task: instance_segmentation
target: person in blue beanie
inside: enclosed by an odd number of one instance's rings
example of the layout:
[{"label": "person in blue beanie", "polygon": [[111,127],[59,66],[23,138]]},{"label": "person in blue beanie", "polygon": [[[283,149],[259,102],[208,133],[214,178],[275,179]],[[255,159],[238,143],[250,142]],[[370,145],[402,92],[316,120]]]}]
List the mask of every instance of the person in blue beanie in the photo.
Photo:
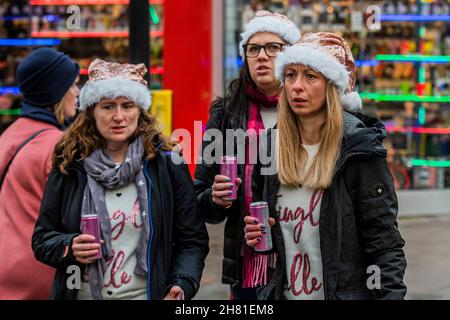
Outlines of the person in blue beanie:
[{"label": "person in blue beanie", "polygon": [[79,91],[76,82],[79,75],[79,66],[66,55],[50,48],[40,48],[31,52],[19,65],[16,72],[16,78],[23,97],[22,104],[22,114],[0,137],[0,254],[1,258],[0,271],[0,299],[49,299],[52,279],[55,273],[54,269],[39,262],[35,258],[31,249],[31,239],[35,223],[37,219],[46,181],[52,165],[52,155],[55,145],[62,135],[68,119],[75,116]]},{"label": "person in blue beanie", "polygon": [[23,97],[22,104],[22,117],[40,120],[44,122],[52,124],[61,129],[65,129],[76,114],[79,90],[76,84],[79,74],[79,65],[70,60],[68,56],[49,48],[41,48],[34,51],[18,66],[16,76]]}]

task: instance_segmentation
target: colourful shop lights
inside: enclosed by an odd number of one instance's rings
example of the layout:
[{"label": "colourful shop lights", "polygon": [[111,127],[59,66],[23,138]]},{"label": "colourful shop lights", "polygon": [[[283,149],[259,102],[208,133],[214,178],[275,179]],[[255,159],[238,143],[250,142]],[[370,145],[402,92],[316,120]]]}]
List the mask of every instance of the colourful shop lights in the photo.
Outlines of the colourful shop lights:
[{"label": "colourful shop lights", "polygon": [[61,44],[61,40],[59,39],[34,39],[31,38],[27,39],[0,39],[0,46],[56,46]]},{"label": "colourful shop lights", "polygon": [[375,66],[379,65],[379,61],[375,60],[355,60],[355,63],[356,67],[369,66]]},{"label": "colourful shop lights", "polygon": [[154,6],[152,5],[150,5],[149,11],[152,22],[152,23],[156,25],[160,23],[160,19]]},{"label": "colourful shop lights", "polygon": [[12,15],[2,15],[1,17],[0,15],[0,20],[3,21],[12,21],[16,20],[29,19],[29,17],[28,16]]},{"label": "colourful shop lights", "polygon": [[450,56],[446,55],[440,56],[414,55],[415,54],[405,55],[378,54],[380,55],[376,55],[374,60],[355,60],[355,64],[357,67],[368,66],[376,66],[380,64],[380,62],[420,62],[424,64],[445,64],[450,63]]},{"label": "colourful shop lights", "polygon": [[436,167],[450,167],[450,160],[436,160],[418,159],[414,159],[414,158],[410,160],[410,165],[413,166],[417,166]]},{"label": "colourful shop lights", "polygon": [[[129,33],[128,31],[100,31],[102,32],[96,31],[91,32],[83,31],[79,32],[65,31],[32,31],[31,33],[32,37],[39,38],[115,38],[113,37],[121,38],[128,37]],[[150,34],[151,37],[163,37],[163,31],[151,31]]]},{"label": "colourful shop lights", "polygon": [[426,109],[422,106],[424,105],[420,105],[420,106],[418,110],[418,118],[420,125],[424,125],[426,121]]},{"label": "colourful shop lights", "polygon": [[20,89],[17,87],[0,87],[0,94],[4,95],[7,94],[17,95],[20,94]]},{"label": "colourful shop lights", "polygon": [[360,95],[361,99],[366,99],[378,101],[389,101],[408,102],[406,101],[415,102],[434,102],[441,103],[450,102],[450,96],[430,96],[408,95],[381,94],[375,93],[362,92]]},{"label": "colourful shop lights", "polygon": [[398,21],[419,22],[436,22],[440,21],[444,22],[446,21],[450,21],[450,15],[380,15],[380,21]]},{"label": "colourful shop lights", "polygon": [[406,55],[388,54],[377,54],[374,58],[378,61],[389,61],[408,62],[441,63],[450,63],[450,55],[432,55],[410,54]]},{"label": "colourful shop lights", "polygon": [[397,133],[395,132],[401,133],[405,133],[409,132],[421,134],[450,134],[450,128],[436,128],[416,127],[402,127],[386,126],[386,130],[390,133]]},{"label": "colourful shop lights", "polygon": [[[129,0],[31,0],[30,3],[32,5],[111,5],[118,4],[127,5],[129,4]],[[152,4],[163,4],[165,0],[150,0],[149,3]]]},{"label": "colourful shop lights", "polygon": [[0,109],[0,116],[6,115],[10,115],[17,116],[21,114],[21,109]]}]

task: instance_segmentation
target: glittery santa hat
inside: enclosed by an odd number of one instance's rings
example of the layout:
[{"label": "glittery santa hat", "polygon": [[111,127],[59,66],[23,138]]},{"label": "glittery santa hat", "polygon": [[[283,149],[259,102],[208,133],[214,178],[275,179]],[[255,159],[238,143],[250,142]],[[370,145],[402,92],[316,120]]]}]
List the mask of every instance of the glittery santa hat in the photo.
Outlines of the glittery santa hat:
[{"label": "glittery santa hat", "polygon": [[272,13],[265,10],[261,10],[256,13],[254,18],[249,21],[244,27],[244,31],[241,35],[242,40],[239,45],[240,54],[243,60],[245,56],[244,52],[243,47],[254,34],[261,32],[270,32],[275,34],[279,36],[290,44],[292,44],[299,40],[300,36],[300,31],[297,27],[287,16],[276,13]]},{"label": "glittery santa hat", "polygon": [[356,81],[356,66],[350,49],[346,41],[340,36],[333,33],[323,32],[305,34],[297,43],[277,55],[275,63],[275,77],[282,83],[284,82],[285,70],[286,66],[290,64],[299,64],[306,65],[316,70],[321,73],[339,89],[342,104],[345,110],[354,111],[361,109],[361,100],[358,93],[353,91]]},{"label": "glittery santa hat", "polygon": [[146,80],[142,77],[147,73],[147,69],[144,64],[121,64],[113,62],[108,62],[100,59],[96,59],[90,64],[88,72],[89,79],[81,90],[79,99],[80,103],[79,109],[84,110],[88,107],[100,102],[104,98],[109,98],[114,99],[118,97],[125,97],[133,101],[146,112],[151,107],[151,97]]}]

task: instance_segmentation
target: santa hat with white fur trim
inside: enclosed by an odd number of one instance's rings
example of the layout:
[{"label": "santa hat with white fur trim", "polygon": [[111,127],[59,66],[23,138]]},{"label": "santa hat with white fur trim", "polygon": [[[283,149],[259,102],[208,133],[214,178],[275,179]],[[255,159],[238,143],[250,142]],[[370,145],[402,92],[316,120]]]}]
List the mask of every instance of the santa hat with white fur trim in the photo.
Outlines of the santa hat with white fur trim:
[{"label": "santa hat with white fur trim", "polygon": [[286,66],[290,64],[299,64],[306,65],[321,73],[339,89],[342,104],[344,108],[349,111],[356,111],[361,109],[361,100],[358,93],[353,91],[356,81],[356,68],[352,54],[345,40],[340,36],[333,33],[323,32],[305,34],[297,43],[277,55],[275,62],[275,77],[282,83],[284,82],[285,70]]},{"label": "santa hat with white fur trim", "polygon": [[244,27],[244,31],[241,35],[242,40],[239,45],[240,54],[243,59],[245,57],[243,49],[243,45],[247,44],[248,40],[255,34],[261,32],[268,32],[276,34],[286,41],[290,44],[292,44],[298,41],[300,37],[300,31],[292,21],[286,16],[277,13],[273,13],[263,10],[259,10],[261,11],[256,12],[255,17],[248,22]]},{"label": "santa hat with white fur trim", "polygon": [[134,64],[121,64],[113,62],[108,62],[100,59],[96,59],[90,64],[88,72],[89,79],[81,90],[79,98],[80,102],[79,110],[83,111],[88,107],[100,102],[104,98],[109,98],[114,99],[118,97],[125,97],[135,102],[141,108],[147,112],[151,105],[151,97],[146,80],[142,77],[146,74],[147,70],[144,64],[132,65]]}]

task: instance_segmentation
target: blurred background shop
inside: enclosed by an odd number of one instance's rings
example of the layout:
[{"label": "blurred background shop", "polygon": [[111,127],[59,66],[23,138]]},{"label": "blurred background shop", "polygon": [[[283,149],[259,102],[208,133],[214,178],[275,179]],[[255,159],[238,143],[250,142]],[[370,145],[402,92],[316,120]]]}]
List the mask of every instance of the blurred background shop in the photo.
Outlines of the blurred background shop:
[{"label": "blurred background shop", "polygon": [[[450,41],[450,1],[303,1],[299,0],[283,1],[259,1],[225,0],[224,78],[226,82],[237,76],[240,61],[237,49],[240,27],[251,18],[255,10],[266,9],[286,14],[298,25],[303,33],[314,31],[328,31],[340,33],[348,40],[359,70],[357,88],[363,101],[364,111],[383,120],[389,134],[384,143],[389,152],[389,163],[398,193],[400,205],[400,213],[409,215],[450,213]],[[368,23],[375,12],[379,12],[379,27],[371,31]],[[376,5],[374,9],[368,7]]]},{"label": "blurred background shop", "polygon": [[[210,6],[199,7],[199,1],[153,0],[55,0],[30,0],[0,1],[0,108],[2,116],[0,122],[0,133],[11,122],[18,113],[20,95],[15,80],[15,69],[24,56],[37,47],[50,46],[62,51],[78,62],[81,68],[80,85],[87,81],[89,63],[97,58],[120,62],[145,63],[150,71],[150,87],[153,91],[154,107],[151,112],[158,118],[165,133],[169,136],[173,128],[186,127],[194,118],[205,119],[207,106],[211,100],[209,87],[210,67]],[[180,103],[173,104],[174,92]],[[205,110],[201,115],[197,110]],[[186,115],[193,118],[185,119]],[[148,34],[144,34],[147,27]]]},{"label": "blurred background shop", "polygon": [[[388,135],[385,144],[389,151],[389,165],[394,176],[399,202],[399,228],[406,241],[408,299],[450,299],[450,256],[447,251],[450,237],[450,4],[448,0],[359,1],[253,0],[149,0],[119,0],[0,0],[0,134],[20,113],[20,97],[15,79],[15,69],[23,57],[39,46],[49,46],[64,51],[81,65],[80,83],[86,82],[88,64],[96,57],[121,62],[145,62],[150,71],[150,86],[153,96],[152,111],[168,136],[175,129],[183,128],[195,135],[194,120],[206,124],[210,101],[223,94],[225,86],[235,77],[242,62],[239,56],[238,43],[242,27],[253,15],[256,10],[267,9],[288,15],[305,33],[311,31],[330,31],[342,34],[350,43],[359,71],[357,88],[364,101],[364,111],[380,118],[387,127]],[[197,299],[229,299],[229,287],[220,284],[223,241],[223,225],[208,225],[210,237],[210,250]],[[78,9],[80,14],[79,21],[69,19]],[[190,169],[192,173],[196,164],[191,164]],[[196,159],[195,153],[189,156]]]},{"label": "blurred background shop", "polygon": [[[15,79],[15,69],[23,57],[36,47],[49,46],[64,51],[81,65],[81,83],[87,80],[87,69],[90,62],[97,57],[120,62],[145,62],[150,70],[150,87],[153,92],[154,106],[151,111],[159,120],[164,131],[169,135],[174,129],[183,128],[194,134],[194,121],[207,122],[209,101],[222,94],[229,81],[237,76],[242,61],[238,51],[239,36],[243,25],[252,18],[256,10],[266,9],[288,15],[300,28],[303,34],[310,31],[330,31],[342,34],[349,42],[359,69],[357,88],[364,102],[364,111],[382,119],[387,128],[388,134],[385,144],[389,152],[389,165],[393,174],[399,197],[401,215],[450,213],[450,46],[450,5],[448,0],[357,1],[254,0],[149,0],[112,0],[34,0],[0,1],[0,133],[20,114],[20,97]],[[142,28],[148,28],[148,47],[139,39]],[[78,22],[73,18],[78,9],[80,14]],[[192,173],[195,166],[189,166]]]}]

